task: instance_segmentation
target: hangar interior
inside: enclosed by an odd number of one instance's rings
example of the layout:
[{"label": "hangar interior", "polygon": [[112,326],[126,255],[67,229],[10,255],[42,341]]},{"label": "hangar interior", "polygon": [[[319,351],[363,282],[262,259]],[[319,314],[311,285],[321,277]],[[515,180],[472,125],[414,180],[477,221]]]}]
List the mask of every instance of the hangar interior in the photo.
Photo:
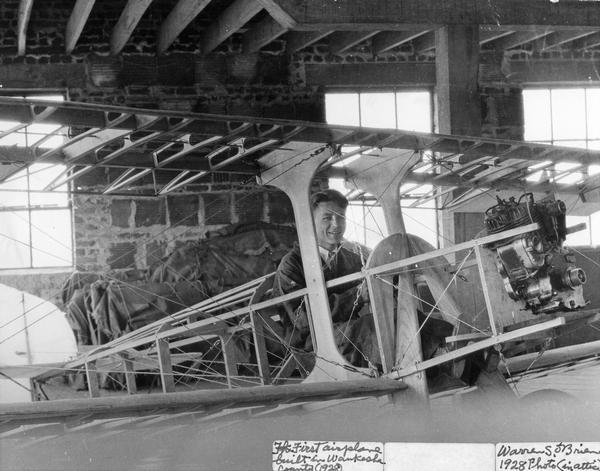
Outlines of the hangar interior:
[{"label": "hangar interior", "polygon": [[[97,0],[7,0],[0,3],[0,96],[137,108],[184,115],[193,113],[303,121],[501,139],[526,140],[600,151],[600,2],[593,1],[502,0],[482,2],[464,0],[376,2],[301,0]],[[184,185],[173,185],[173,173],[160,168],[144,171],[153,153],[135,145],[123,150],[121,157],[129,166],[94,165],[103,157],[88,151],[91,163],[84,173],[69,167],[69,154],[60,150],[62,139],[79,135],[77,113],[67,114],[60,125],[18,123],[7,106],[1,113],[0,283],[65,307],[72,289],[110,273],[111,281],[126,287],[142,281],[170,286],[160,293],[174,303],[186,294],[172,286],[190,279],[184,272],[198,241],[216,241],[211,253],[230,250],[241,232],[252,230],[255,238],[240,250],[258,251],[265,243],[290,245],[295,226],[292,204],[280,189],[257,187],[253,174],[241,165],[207,173]],[[568,225],[587,224],[566,242],[579,248],[578,262],[588,275],[586,295],[592,306],[600,306],[599,293],[591,288],[600,284],[600,184],[600,162],[583,165],[565,161],[540,171],[554,175],[550,189],[560,196],[567,186]],[[470,240],[482,232],[484,211],[495,204],[496,189],[446,207],[441,198],[423,198],[432,188],[420,185],[405,192],[407,228],[439,248]],[[337,179],[313,181],[313,188],[338,187],[351,197],[352,238],[372,248],[385,234],[376,200],[343,187],[341,170]],[[260,274],[273,270],[282,254],[271,249]],[[203,254],[202,267],[234,263]],[[247,279],[215,280],[221,290]],[[79,332],[81,344],[101,342],[100,335],[92,341]],[[519,197],[523,192],[516,188],[497,193]],[[584,339],[599,340],[597,328]],[[576,188],[583,175],[588,179],[585,188]],[[277,228],[277,243],[266,233]],[[462,302],[479,303],[469,295]]]}]

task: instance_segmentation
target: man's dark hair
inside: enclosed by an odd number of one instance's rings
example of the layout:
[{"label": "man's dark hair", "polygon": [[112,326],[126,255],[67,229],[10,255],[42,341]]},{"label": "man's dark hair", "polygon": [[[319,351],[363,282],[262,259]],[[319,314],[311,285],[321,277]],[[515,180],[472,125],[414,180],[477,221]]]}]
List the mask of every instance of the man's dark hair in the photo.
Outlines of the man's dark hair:
[{"label": "man's dark hair", "polygon": [[311,196],[311,208],[314,210],[320,203],[325,202],[333,202],[345,210],[349,204],[347,198],[343,194],[336,190],[331,189],[327,189],[316,193]]}]

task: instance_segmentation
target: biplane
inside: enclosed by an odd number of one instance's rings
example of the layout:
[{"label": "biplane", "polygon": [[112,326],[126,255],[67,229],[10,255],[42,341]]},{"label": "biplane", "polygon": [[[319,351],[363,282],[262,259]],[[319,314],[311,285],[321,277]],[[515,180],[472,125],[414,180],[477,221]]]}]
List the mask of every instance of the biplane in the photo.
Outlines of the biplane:
[{"label": "biplane", "polygon": [[[160,175],[153,190],[156,196],[173,193],[216,172],[241,173],[284,192],[292,203],[307,286],[284,296],[269,296],[273,275],[265,276],[195,304],[101,345],[96,345],[67,363],[36,368],[30,379],[40,382],[68,371],[84,373],[90,398],[1,405],[0,416],[3,455],[8,446],[25,453],[34,448],[51,454],[57,443],[73,443],[83,436],[119,449],[119,433],[149,435],[153,446],[163,450],[168,437],[198,437],[198,430],[214,430],[252,420],[289,421],[289,414],[318,412],[331,419],[323,407],[336,408],[357,424],[368,398],[376,398],[375,409],[386,411],[434,409],[437,399],[471,397],[473,393],[515,395],[507,384],[526,381],[528,375],[565,370],[565,365],[598,368],[600,341],[552,349],[551,340],[600,320],[600,310],[587,305],[583,290],[588,276],[573,251],[563,245],[568,232],[579,229],[566,227],[566,201],[600,208],[600,175],[589,170],[600,162],[600,151],[505,140],[331,125],[300,121],[149,110],[79,103],[62,103],[0,98],[0,119],[22,122],[12,132],[35,123],[57,125],[67,137],[62,144],[48,151],[39,143],[1,155],[4,179],[27,164],[43,162],[64,164],[65,169],[48,188],[57,188],[101,167],[120,172],[103,194],[124,191],[148,175]],[[325,282],[308,199],[314,177],[343,178],[353,198],[367,198],[383,208],[388,236],[373,249],[362,271]],[[486,229],[475,239],[438,249],[406,232],[400,202],[424,184],[432,187],[416,199],[416,205],[436,199],[448,210],[487,194]],[[360,368],[347,362],[336,343],[327,290],[351,282],[361,282],[368,290],[381,363]],[[306,353],[289,347],[278,357],[267,346],[274,338],[284,344],[273,329],[280,317],[280,304],[300,299],[307,308],[315,360],[307,367]],[[447,364],[455,371],[475,356],[483,362],[477,377],[459,387],[431,392],[426,371]],[[432,319],[442,319],[454,328],[435,355],[424,355],[420,333]],[[202,361],[208,348],[218,350],[222,368],[210,370],[211,381],[198,381],[192,391],[181,391],[176,384],[181,371],[208,376]],[[127,394],[102,394],[97,376],[118,370],[124,375]],[[466,312],[459,302],[466,277],[482,300],[479,312]],[[145,395],[135,382],[142,373],[160,377],[161,392]],[[239,362],[235,341],[244,335],[252,349],[252,364]],[[573,162],[569,171],[554,170],[558,162]],[[203,435],[214,448],[218,437]]]}]

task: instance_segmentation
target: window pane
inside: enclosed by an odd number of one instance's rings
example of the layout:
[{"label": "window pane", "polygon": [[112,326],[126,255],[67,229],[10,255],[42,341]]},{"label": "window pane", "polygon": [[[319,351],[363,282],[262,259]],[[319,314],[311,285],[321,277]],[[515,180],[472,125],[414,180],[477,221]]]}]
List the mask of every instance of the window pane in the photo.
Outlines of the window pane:
[{"label": "window pane", "polygon": [[68,266],[72,264],[71,236],[71,219],[70,210],[40,210],[31,212],[32,224],[33,266],[38,267],[61,266]]},{"label": "window pane", "polygon": [[50,134],[55,134],[39,144],[39,148],[55,148],[61,145],[64,141],[62,136],[56,133],[62,126],[43,124],[33,124],[24,129],[27,134],[27,141],[29,145],[33,145]]},{"label": "window pane", "polygon": [[431,103],[430,93],[426,91],[411,92],[398,92],[396,96],[397,104],[397,113],[398,129],[428,133],[432,132],[432,126]]},{"label": "window pane", "polygon": [[588,139],[600,139],[600,88],[595,88],[591,89],[587,89],[587,127]]},{"label": "window pane", "polygon": [[596,246],[600,245],[600,210],[590,215],[590,221],[591,243],[592,245]]},{"label": "window pane", "polygon": [[574,226],[580,223],[586,223],[587,226],[585,230],[583,230],[567,235],[566,241],[566,245],[573,246],[589,245],[590,243],[589,216],[571,216],[567,215],[566,220],[566,226],[569,227]]},{"label": "window pane", "polygon": [[360,93],[361,126],[387,128],[396,128],[394,93]]},{"label": "window pane", "polygon": [[326,118],[326,122],[330,124],[335,124],[357,126],[359,125],[359,108],[358,93],[339,93],[334,94],[325,94]]},{"label": "window pane", "polygon": [[549,90],[536,90],[523,90],[523,97],[524,119],[524,139],[531,141],[548,141],[552,139],[552,134],[550,114],[550,94]]},{"label": "window pane", "polygon": [[[27,207],[28,201],[27,192],[23,190],[27,190],[27,170],[23,169],[16,173],[0,184],[0,207]],[[8,190],[21,190],[21,191],[8,191]]]},{"label": "window pane", "polygon": [[555,140],[562,139],[585,139],[586,135],[586,130],[585,95],[584,89],[555,89],[551,91],[552,101],[552,115],[553,137]]},{"label": "window pane", "polygon": [[[413,208],[403,207],[409,205],[414,201],[407,199],[402,199],[402,212],[404,217],[404,221],[407,233],[413,234],[423,239],[428,242],[434,247],[438,247],[437,234],[437,220],[435,208],[435,201],[432,200],[424,204],[425,207]],[[428,209],[427,207],[433,208]]]},{"label": "window pane", "polygon": [[12,212],[0,212],[0,268],[24,268],[30,266],[29,229],[28,211],[14,211]]},{"label": "window pane", "polygon": [[[62,165],[46,164],[33,164],[29,167],[30,177],[30,190],[42,190],[60,174],[66,167]],[[56,189],[65,193],[48,192],[44,193],[31,193],[30,200],[32,206],[67,206],[68,202],[67,185],[63,185]]]}]

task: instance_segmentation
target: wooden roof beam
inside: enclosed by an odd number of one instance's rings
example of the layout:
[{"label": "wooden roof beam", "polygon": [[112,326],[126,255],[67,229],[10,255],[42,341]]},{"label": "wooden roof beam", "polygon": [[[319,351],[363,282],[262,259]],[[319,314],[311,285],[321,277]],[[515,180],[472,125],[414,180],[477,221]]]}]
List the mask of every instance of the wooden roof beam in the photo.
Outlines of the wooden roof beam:
[{"label": "wooden roof beam", "polygon": [[70,54],[74,49],[95,3],[95,0],[77,0],[67,24],[65,36],[65,49],[67,54]]},{"label": "wooden roof beam", "polygon": [[420,36],[413,41],[413,50],[415,54],[419,54],[435,48],[436,46],[435,35],[435,31],[431,31],[426,34]]},{"label": "wooden roof beam", "polygon": [[566,31],[559,31],[552,34],[547,37],[545,37],[540,41],[539,48],[537,44],[533,46],[537,50],[543,51],[548,50],[579,39],[584,38],[593,34],[597,32],[597,30],[584,30],[580,32]]},{"label": "wooden roof beam", "polygon": [[392,2],[357,2],[346,0],[327,2],[320,0],[272,0],[296,22],[295,30],[405,30],[409,24],[412,28],[419,26],[426,29],[447,24],[458,25],[501,25],[503,29],[519,29],[523,26],[540,25],[551,27],[551,29],[577,29],[581,27],[597,27],[600,23],[600,2],[563,2],[551,3],[546,0],[496,0],[492,2],[479,2],[459,0],[399,0]]},{"label": "wooden roof beam", "polygon": [[33,4],[33,0],[21,0],[19,4],[18,14],[17,35],[17,45],[18,55],[21,56],[25,54],[26,46],[26,42],[27,30],[30,18],[32,8]]},{"label": "wooden roof beam", "polygon": [[220,44],[236,32],[253,17],[260,12],[263,8],[261,3],[254,0],[237,0],[223,11],[219,17],[215,19],[205,32],[201,44],[203,52],[205,55],[213,50]]},{"label": "wooden roof beam", "polygon": [[527,32],[529,31],[518,32],[504,37],[494,42],[494,47],[498,50],[503,50],[512,49],[546,36],[554,32],[550,30],[545,30],[543,31],[535,31]]},{"label": "wooden roof beam", "polygon": [[331,31],[290,31],[287,36],[286,41],[286,47],[288,54],[291,54],[297,52],[327,36],[333,32]]},{"label": "wooden roof beam", "polygon": [[110,45],[111,43],[111,53],[116,56],[123,48],[129,39],[133,31],[141,18],[149,6],[152,2],[152,0],[128,0],[127,4],[122,12],[120,17],[111,34]]},{"label": "wooden roof beam", "polygon": [[164,53],[179,35],[210,2],[210,0],[179,0],[179,1],[162,24],[160,28],[158,40],[158,53]]},{"label": "wooden roof beam", "polygon": [[499,39],[511,34],[515,31],[505,30],[506,31],[494,30],[480,29],[479,45],[482,45]]},{"label": "wooden roof beam", "polygon": [[579,50],[584,50],[594,48],[600,46],[600,32],[578,40],[573,44],[573,48]]},{"label": "wooden roof beam", "polygon": [[376,35],[372,40],[372,49],[375,56],[397,47],[431,31],[429,30],[420,30],[418,31],[405,31],[401,32],[389,31],[382,32]]},{"label": "wooden roof beam", "polygon": [[276,21],[282,26],[288,29],[292,29],[296,26],[296,22],[292,16],[290,16],[288,12],[280,6],[276,0],[257,0],[275,21]]},{"label": "wooden roof beam", "polygon": [[366,40],[371,37],[377,34],[380,31],[342,31],[333,33],[329,36],[330,52],[333,56],[342,53]]},{"label": "wooden roof beam", "polygon": [[268,16],[259,23],[251,28],[244,34],[243,43],[243,49],[244,53],[252,53],[256,52],[288,31],[288,29],[277,22],[272,17]]}]

